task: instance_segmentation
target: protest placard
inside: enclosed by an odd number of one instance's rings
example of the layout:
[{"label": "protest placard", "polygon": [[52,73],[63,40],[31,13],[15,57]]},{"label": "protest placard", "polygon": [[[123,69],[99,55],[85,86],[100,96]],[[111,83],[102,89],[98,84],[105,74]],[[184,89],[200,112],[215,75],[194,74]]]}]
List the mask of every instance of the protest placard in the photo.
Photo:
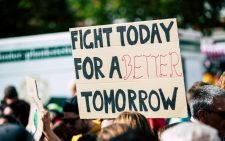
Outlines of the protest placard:
[{"label": "protest placard", "polygon": [[35,141],[39,141],[41,137],[43,129],[43,123],[41,117],[41,111],[43,110],[43,106],[38,94],[38,92],[36,80],[30,77],[27,77],[26,80],[27,88],[27,92],[29,99],[30,107],[30,111],[28,124],[26,128],[33,136],[35,140]]},{"label": "protest placard", "polygon": [[73,55],[75,70],[75,75],[77,86],[77,93],[80,115],[81,118],[113,118],[118,116],[122,111],[137,111],[149,118],[187,117],[187,110],[182,67],[176,19],[166,19],[164,20],[158,20],[108,25],[73,28],[70,29],[73,49],[72,53]]}]

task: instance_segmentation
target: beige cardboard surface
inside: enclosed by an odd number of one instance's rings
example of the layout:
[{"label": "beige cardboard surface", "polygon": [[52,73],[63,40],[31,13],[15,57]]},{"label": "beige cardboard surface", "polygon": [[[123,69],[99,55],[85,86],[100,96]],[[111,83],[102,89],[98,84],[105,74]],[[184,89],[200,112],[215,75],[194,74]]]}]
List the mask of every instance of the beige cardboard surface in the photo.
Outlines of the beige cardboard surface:
[{"label": "beige cardboard surface", "polygon": [[[73,54],[75,69],[75,75],[78,93],[77,91],[80,114],[80,118],[109,118],[116,117],[120,113],[128,110],[137,111],[149,118],[154,117],[154,118],[185,117],[187,116],[187,111],[183,77],[182,64],[180,55],[179,42],[177,28],[177,24],[175,19],[167,19],[165,20],[148,21],[131,23],[96,26],[70,29],[73,48]],[[117,30],[123,28],[123,31]],[[105,30],[109,31],[107,35]]]},{"label": "beige cardboard surface", "polygon": [[26,128],[33,136],[35,140],[35,141],[39,141],[41,137],[43,129],[43,123],[41,117],[41,111],[43,110],[43,106],[41,101],[38,95],[38,92],[36,80],[30,77],[26,77],[27,93],[29,98],[30,108],[30,112],[28,124]]}]

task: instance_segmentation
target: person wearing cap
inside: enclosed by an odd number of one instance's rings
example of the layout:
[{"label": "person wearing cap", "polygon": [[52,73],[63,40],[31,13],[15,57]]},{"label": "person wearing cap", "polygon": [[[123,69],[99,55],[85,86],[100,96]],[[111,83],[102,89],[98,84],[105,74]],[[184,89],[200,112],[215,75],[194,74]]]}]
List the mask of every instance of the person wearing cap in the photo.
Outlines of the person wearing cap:
[{"label": "person wearing cap", "polygon": [[[63,109],[64,113],[63,121],[67,127],[71,130],[74,136],[73,135],[72,141],[76,141],[85,134],[97,134],[101,129],[101,123],[99,120],[81,119],[80,119],[78,106],[77,97],[78,96],[75,96],[65,101]],[[44,123],[44,133],[46,137],[47,137],[49,141],[54,140],[54,141],[58,141],[60,140],[51,130],[49,125],[47,124],[50,124],[49,114],[45,112],[42,119],[43,119]],[[46,121],[47,119],[47,123]]]},{"label": "person wearing cap", "polygon": [[4,90],[4,96],[2,101],[1,99],[0,110],[0,114],[3,114],[3,111],[6,106],[7,108],[7,105],[9,105],[17,101],[18,99],[18,94],[16,89],[13,85],[9,85],[5,87]]},{"label": "person wearing cap", "polygon": [[72,141],[76,141],[77,140],[85,134],[97,134],[101,129],[101,123],[99,120],[81,119],[80,119],[78,106],[77,97],[78,96],[74,96],[66,101],[63,108],[64,114],[63,120],[67,127],[71,129],[75,136],[73,137]]},{"label": "person wearing cap", "polygon": [[16,101],[18,100],[18,95],[17,91],[15,87],[11,85],[7,86],[6,86],[4,90],[4,94],[3,103],[7,105],[11,104]]},{"label": "person wearing cap", "polygon": [[51,128],[56,135],[63,141],[71,141],[72,136],[73,136],[72,132],[67,128],[62,119],[63,117],[63,108],[57,104],[55,103],[50,103],[49,105],[48,103],[47,109],[48,109],[51,121]]},{"label": "person wearing cap", "polygon": [[50,113],[50,115],[52,126],[53,128],[58,125],[62,123],[63,122],[62,119],[63,115],[63,111],[62,107],[61,107],[57,104],[53,103],[49,103],[51,104],[48,104],[47,108]]}]

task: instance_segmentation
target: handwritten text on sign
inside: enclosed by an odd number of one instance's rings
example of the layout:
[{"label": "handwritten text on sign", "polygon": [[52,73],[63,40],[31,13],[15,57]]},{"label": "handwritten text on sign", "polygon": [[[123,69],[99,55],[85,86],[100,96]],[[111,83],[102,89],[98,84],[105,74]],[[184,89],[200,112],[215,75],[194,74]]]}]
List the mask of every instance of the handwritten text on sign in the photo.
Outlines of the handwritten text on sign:
[{"label": "handwritten text on sign", "polygon": [[186,116],[186,108],[181,60],[179,46],[176,19],[168,19],[166,20],[150,21],[131,23],[110,25],[87,27],[70,29],[72,41],[75,70],[75,74],[78,90],[78,99],[81,118],[109,118],[116,117],[120,112],[128,110],[137,111],[142,113],[148,117],[182,117]]}]

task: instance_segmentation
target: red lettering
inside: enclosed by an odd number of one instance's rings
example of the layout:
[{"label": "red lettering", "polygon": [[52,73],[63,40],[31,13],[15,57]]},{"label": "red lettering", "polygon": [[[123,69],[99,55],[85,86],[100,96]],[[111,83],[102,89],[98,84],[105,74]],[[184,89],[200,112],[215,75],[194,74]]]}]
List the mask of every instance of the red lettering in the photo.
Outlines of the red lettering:
[{"label": "red lettering", "polygon": [[141,67],[142,66],[137,66],[136,62],[136,58],[138,58],[143,57],[141,55],[139,56],[134,56],[134,74],[133,78],[135,79],[139,79],[143,77],[144,76],[141,76],[137,77],[136,74],[136,69],[140,69]]},{"label": "red lettering", "polygon": [[[171,63],[170,69],[171,67],[171,72],[170,77],[174,76],[173,75],[173,70],[174,70],[177,76],[181,77],[182,75],[182,73],[178,73],[176,69],[177,64],[178,66],[179,60],[179,55],[175,52],[171,52],[169,53],[170,57]],[[173,60],[175,60],[176,58],[176,63],[173,62]],[[177,55],[174,57],[172,56]]]},{"label": "red lettering", "polygon": [[[124,77],[124,80],[127,80],[129,78],[132,71],[131,58],[129,55],[125,55],[121,58],[123,59],[121,60],[125,62],[126,74]],[[125,58],[128,58],[128,62],[129,61],[127,65],[127,59]],[[129,72],[128,73],[128,71],[129,71]]]},{"label": "red lettering", "polygon": [[162,60],[162,58],[168,56],[166,55],[160,55],[160,77],[166,77],[167,75],[168,74],[163,74],[162,71],[162,67],[168,66],[167,65],[165,62],[163,65]]},{"label": "red lettering", "polygon": [[125,76],[123,73],[123,78],[124,80],[133,79],[143,79],[156,78],[161,77],[159,78],[172,77],[181,77],[182,75],[182,69],[180,68],[181,64],[179,55],[175,52],[168,52],[170,53],[159,54],[139,55],[132,55],[126,54],[122,56],[122,60],[124,63],[125,72],[124,70]]},{"label": "red lettering", "polygon": [[154,56],[153,55],[150,57],[155,58],[155,65],[156,73],[156,77],[158,77],[158,73],[157,64],[157,59],[159,56],[160,55]]},{"label": "red lettering", "polygon": [[146,61],[146,65],[147,71],[146,69],[147,74],[147,78],[149,78],[149,70],[148,63],[149,65],[148,60],[148,58],[152,55],[145,56],[147,55],[142,55],[145,57]]}]

